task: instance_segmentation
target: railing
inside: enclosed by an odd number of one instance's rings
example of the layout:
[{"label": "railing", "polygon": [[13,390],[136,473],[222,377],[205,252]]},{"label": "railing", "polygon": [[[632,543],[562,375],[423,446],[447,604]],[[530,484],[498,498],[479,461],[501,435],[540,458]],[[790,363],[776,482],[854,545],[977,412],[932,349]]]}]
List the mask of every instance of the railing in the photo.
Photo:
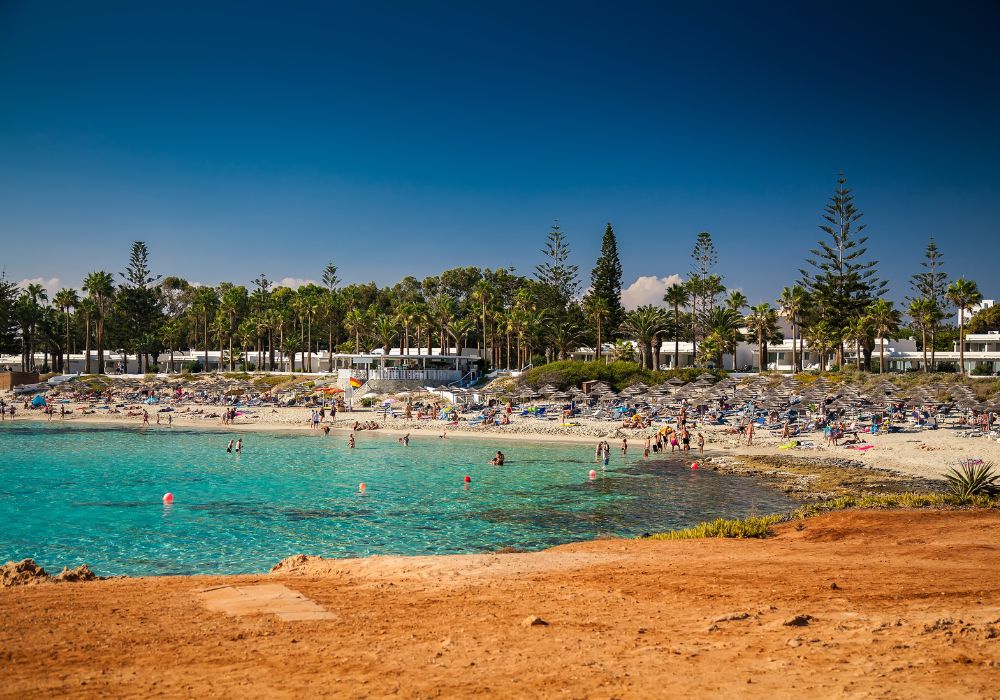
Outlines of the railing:
[{"label": "railing", "polygon": [[[453,382],[461,379],[462,375],[459,371],[436,369],[419,369],[384,368],[367,370],[367,379],[394,380],[407,380],[437,382]],[[365,378],[365,370],[355,370],[354,375],[362,378]]]}]

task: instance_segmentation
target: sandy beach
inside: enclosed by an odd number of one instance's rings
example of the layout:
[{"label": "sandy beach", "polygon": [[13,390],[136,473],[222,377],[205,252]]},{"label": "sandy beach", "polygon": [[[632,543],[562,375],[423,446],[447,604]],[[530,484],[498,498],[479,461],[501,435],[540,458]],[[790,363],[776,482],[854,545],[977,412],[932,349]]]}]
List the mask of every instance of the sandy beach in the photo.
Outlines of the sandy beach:
[{"label": "sandy beach", "polygon": [[[336,697],[552,697],[907,697],[946,698],[995,697],[1000,683],[1000,595],[993,579],[1000,557],[995,531],[1000,522],[997,511],[899,511],[891,512],[842,512],[779,527],[777,536],[768,540],[599,541],[563,546],[540,553],[312,561],[266,576],[119,579],[87,583],[48,583],[0,590],[0,654],[5,670],[3,697],[40,692],[75,696],[301,697],[305,693]],[[280,619],[266,599],[280,585],[297,597],[291,604],[321,610],[323,619]],[[247,600],[241,606],[219,606],[234,588]]]}]

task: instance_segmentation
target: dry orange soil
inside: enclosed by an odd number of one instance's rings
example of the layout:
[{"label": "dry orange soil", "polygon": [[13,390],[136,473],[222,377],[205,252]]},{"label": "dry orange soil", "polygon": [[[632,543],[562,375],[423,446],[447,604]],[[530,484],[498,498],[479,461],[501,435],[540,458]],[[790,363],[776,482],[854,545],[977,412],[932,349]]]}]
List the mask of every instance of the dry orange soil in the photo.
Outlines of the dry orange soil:
[{"label": "dry orange soil", "polygon": [[[19,698],[38,691],[76,696],[413,697],[892,697],[964,698],[1000,696],[1000,513],[993,511],[842,512],[780,527],[778,535],[768,540],[600,541],[570,545],[540,553],[310,562],[281,574],[233,577],[170,577],[34,585],[0,590],[0,695]],[[255,594],[281,589],[278,583],[308,599],[283,602],[326,619],[286,620],[272,613],[253,613]],[[220,608],[219,601],[242,597],[250,603]],[[549,624],[526,624],[536,616]]]}]

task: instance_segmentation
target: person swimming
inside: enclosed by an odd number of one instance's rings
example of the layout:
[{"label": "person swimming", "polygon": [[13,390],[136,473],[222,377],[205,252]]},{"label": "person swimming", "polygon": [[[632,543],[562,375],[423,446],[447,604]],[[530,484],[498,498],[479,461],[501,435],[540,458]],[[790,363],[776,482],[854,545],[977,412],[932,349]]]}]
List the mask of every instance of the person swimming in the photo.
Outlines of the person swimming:
[{"label": "person swimming", "polygon": [[495,456],[490,460],[490,464],[496,466],[503,466],[505,461],[505,456],[503,452],[498,450]]},{"label": "person swimming", "polygon": [[399,443],[405,446],[408,446],[410,440],[409,433],[407,433],[399,439]]}]

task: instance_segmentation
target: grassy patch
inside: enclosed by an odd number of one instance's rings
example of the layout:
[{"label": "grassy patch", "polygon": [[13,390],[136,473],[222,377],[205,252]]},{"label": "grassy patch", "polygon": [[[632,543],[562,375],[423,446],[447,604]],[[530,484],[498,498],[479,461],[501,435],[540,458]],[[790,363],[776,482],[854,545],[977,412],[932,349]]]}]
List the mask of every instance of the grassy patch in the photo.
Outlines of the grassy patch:
[{"label": "grassy patch", "polygon": [[713,537],[734,538],[763,538],[773,534],[771,526],[783,520],[787,516],[777,515],[754,516],[743,519],[725,519],[721,518],[708,522],[704,522],[689,528],[651,535],[649,539],[662,540],[696,539]]},{"label": "grassy patch", "polygon": [[718,519],[683,529],[655,534],[648,538],[656,540],[671,540],[713,538],[764,538],[773,534],[772,526],[780,522],[811,517],[839,510],[857,509],[944,508],[966,507],[1000,509],[1000,497],[982,494],[966,498],[960,498],[952,494],[918,493],[901,493],[858,495],[846,495],[825,501],[803,505],[791,513],[749,517],[744,519]]},{"label": "grassy patch", "polygon": [[872,509],[968,507],[985,508],[1000,508],[1000,497],[986,495],[982,494],[966,498],[961,498],[951,494],[921,493],[896,493],[888,494],[844,495],[830,500],[801,506],[793,512],[792,517],[803,518],[834,511],[855,508]]}]

